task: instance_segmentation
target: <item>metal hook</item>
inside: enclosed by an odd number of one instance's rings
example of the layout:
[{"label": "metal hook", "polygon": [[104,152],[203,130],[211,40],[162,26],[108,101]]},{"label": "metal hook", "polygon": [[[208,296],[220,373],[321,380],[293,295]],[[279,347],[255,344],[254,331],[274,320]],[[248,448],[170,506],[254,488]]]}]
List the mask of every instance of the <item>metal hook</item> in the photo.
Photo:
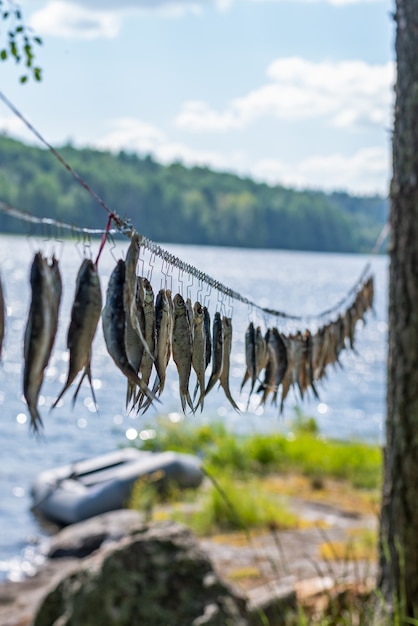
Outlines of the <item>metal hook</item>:
[{"label": "metal hook", "polygon": [[118,261],[114,252],[117,246],[114,238],[111,232],[110,231],[106,233],[106,238],[111,244],[109,248],[108,248],[111,255],[115,262],[119,262]]},{"label": "metal hook", "polygon": [[228,307],[228,311],[227,316],[232,319],[233,315],[234,308],[233,303],[233,299],[231,295],[232,294],[228,294],[227,299]]},{"label": "metal hook", "polygon": [[192,293],[192,288],[194,284],[194,278],[192,274],[190,272],[188,275],[191,282],[188,282],[187,286],[186,287],[186,297],[191,299]]},{"label": "metal hook", "polygon": [[208,283],[206,285],[206,293],[204,294],[203,301],[203,305],[207,307],[208,307],[211,294],[212,290],[212,286]]},{"label": "metal hook", "polygon": [[201,279],[202,274],[200,271],[198,275],[199,276],[198,281],[198,288],[196,294],[196,299],[199,303],[200,299],[200,294],[202,294],[203,290],[203,282],[202,277]]},{"label": "metal hook", "polygon": [[149,262],[149,268],[147,272],[147,280],[151,283],[152,276],[156,258],[155,252],[151,252]]},{"label": "metal hook", "polygon": [[178,291],[182,297],[184,292],[183,289],[183,271],[180,267],[179,269],[178,274]]}]

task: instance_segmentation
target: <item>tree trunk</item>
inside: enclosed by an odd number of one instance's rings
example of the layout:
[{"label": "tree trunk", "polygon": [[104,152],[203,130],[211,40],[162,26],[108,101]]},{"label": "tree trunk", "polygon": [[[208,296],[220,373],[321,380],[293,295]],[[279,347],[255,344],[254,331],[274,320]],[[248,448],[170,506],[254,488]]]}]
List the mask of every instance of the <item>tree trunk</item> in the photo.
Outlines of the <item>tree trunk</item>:
[{"label": "tree trunk", "polygon": [[402,623],[405,616],[418,617],[418,0],[397,0],[395,18],[397,27],[396,40],[397,67],[396,102],[393,141],[393,175],[391,187],[390,221],[391,225],[389,305],[389,337],[386,442],[384,457],[384,479],[380,529],[379,562],[379,586],[388,609],[392,615],[396,613]]}]

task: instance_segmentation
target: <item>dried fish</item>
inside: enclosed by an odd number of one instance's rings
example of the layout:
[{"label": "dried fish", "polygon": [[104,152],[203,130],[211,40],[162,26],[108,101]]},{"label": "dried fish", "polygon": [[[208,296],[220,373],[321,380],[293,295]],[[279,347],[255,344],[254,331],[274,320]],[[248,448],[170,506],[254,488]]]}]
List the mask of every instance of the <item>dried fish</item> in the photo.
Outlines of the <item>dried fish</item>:
[{"label": "dried fish", "polygon": [[176,365],[179,377],[179,389],[182,408],[184,413],[186,406],[186,402],[193,412],[194,410],[193,403],[189,391],[189,382],[192,364],[192,343],[191,330],[189,322],[185,303],[183,298],[180,294],[176,294],[173,301],[174,309],[173,335],[172,344],[173,359]]},{"label": "dried fish", "polygon": [[73,398],[74,404],[83,379],[87,376],[91,389],[94,402],[96,402],[91,376],[91,347],[100,317],[102,305],[102,297],[99,277],[95,264],[89,259],[84,259],[78,272],[74,299],[71,312],[71,319],[67,335],[67,347],[69,351],[69,370],[65,385],[52,406],[54,408],[81,370],[84,369],[83,373]]},{"label": "dried fish", "polygon": [[287,370],[288,364],[286,346],[283,337],[274,326],[269,337],[269,342],[276,354],[277,365],[276,376],[274,383],[275,389],[272,400],[273,405],[277,403],[278,390]]},{"label": "dried fish", "polygon": [[44,373],[49,360],[55,337],[58,305],[55,300],[58,294],[57,289],[57,282],[53,277],[50,266],[39,251],[34,258],[31,269],[30,281],[32,293],[30,308],[24,338],[24,355],[23,392],[31,418],[31,429],[37,433],[42,425],[42,420],[37,407],[39,396],[43,381]]},{"label": "dried fish", "polygon": [[161,289],[157,295],[155,307],[156,335],[155,366],[157,374],[153,387],[153,392],[158,392],[159,396],[164,389],[166,376],[166,369],[170,358],[171,350],[172,313],[166,290]]},{"label": "dried fish", "polygon": [[246,370],[240,389],[242,391],[243,388],[248,380],[250,379],[252,380],[252,384],[251,393],[252,391],[257,377],[256,370],[256,358],[255,335],[255,330],[253,322],[250,322],[247,330],[245,336],[245,348]]},{"label": "dried fish", "polygon": [[[154,293],[151,284],[146,278],[139,278],[140,286],[140,291],[144,316],[145,329],[144,334],[146,344],[150,350],[143,354],[140,366],[141,377],[144,383],[148,386],[154,362],[156,335]],[[141,391],[135,400],[138,410],[142,407],[145,397]]]},{"label": "dried fish", "polygon": [[205,391],[205,396],[209,393],[219,379],[222,371],[223,359],[223,332],[221,316],[219,312],[216,311],[213,323],[213,351],[212,372]]},{"label": "dried fish", "polygon": [[139,387],[141,392],[151,401],[155,399],[155,396],[142,379],[138,377],[127,357],[125,343],[125,335],[126,315],[123,303],[123,299],[125,276],[125,264],[123,260],[119,260],[109,279],[106,298],[106,303],[102,313],[102,323],[105,342],[109,353],[117,366],[128,379],[131,382]]},{"label": "dried fish", "polygon": [[193,310],[193,340],[192,361],[192,365],[197,377],[197,384],[200,389],[200,395],[195,410],[200,406],[202,411],[203,409],[205,393],[205,376],[206,354],[206,338],[204,326],[204,313],[203,308],[199,302],[195,302]]},{"label": "dried fish", "polygon": [[232,397],[229,385],[230,359],[232,344],[232,319],[225,316],[223,316],[222,321],[223,343],[223,356],[221,372],[219,379],[220,385],[223,389],[227,398],[233,407],[237,412],[241,411]]}]

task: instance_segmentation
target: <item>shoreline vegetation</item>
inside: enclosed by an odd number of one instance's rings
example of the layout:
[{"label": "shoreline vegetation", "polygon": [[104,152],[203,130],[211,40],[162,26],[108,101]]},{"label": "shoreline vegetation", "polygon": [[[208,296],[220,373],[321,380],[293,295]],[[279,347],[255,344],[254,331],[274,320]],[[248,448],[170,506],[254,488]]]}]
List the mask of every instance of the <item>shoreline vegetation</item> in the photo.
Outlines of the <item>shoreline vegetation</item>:
[{"label": "shoreline vegetation", "polygon": [[[377,549],[377,531],[382,473],[382,450],[380,446],[354,441],[324,440],[314,419],[297,412],[288,432],[239,436],[228,432],[221,423],[194,427],[183,423],[171,423],[168,417],[162,417],[156,426],[144,431],[148,436],[138,446],[142,449],[155,451],[168,449],[200,456],[206,477],[202,487],[195,491],[160,490],[157,481],[137,481],[129,507],[143,512],[147,521],[173,520],[185,524],[198,536],[226,580],[245,592],[263,585],[281,581],[284,571],[296,574],[296,590],[310,585],[309,580],[299,584],[292,556],[292,545],[298,544],[308,554],[313,573],[312,585],[320,585],[318,594],[305,600],[298,596],[299,614],[291,624],[300,625],[314,624],[320,626],[369,624],[372,613],[369,600],[373,599]],[[340,607],[341,592],[347,602]],[[270,577],[263,574],[269,567],[272,571]],[[259,546],[269,546],[267,554]]]},{"label": "shoreline vegetation", "polygon": [[[58,148],[63,157],[85,181],[120,217],[130,220],[134,228],[152,240],[166,243],[330,252],[369,253],[388,217],[388,199],[380,196],[351,196],[343,192],[328,192],[290,189],[279,185],[273,186],[229,173],[215,172],[205,167],[187,168],[178,161],[166,166],[157,162],[149,155],[142,156],[122,151],[117,154],[87,148],[81,149],[66,145]],[[1,200],[34,216],[55,219],[84,228],[104,228],[107,216],[93,199],[46,149],[31,146],[0,134],[0,172]],[[0,232],[10,234],[28,234],[28,224],[0,212]]]},{"label": "shoreline vegetation", "polygon": [[[158,477],[153,481],[138,481],[131,499],[131,508],[144,509],[151,518],[161,503],[172,504],[175,520],[187,523],[199,535],[256,528],[299,528],[301,522],[285,505],[286,500],[293,497],[329,502],[345,510],[363,514],[378,514],[382,468],[382,452],[380,446],[365,443],[327,440],[320,435],[315,420],[298,412],[288,432],[239,436],[228,432],[223,424],[217,423],[195,427],[170,422],[168,418],[161,418],[156,429],[145,430],[150,435],[138,446],[143,450],[155,451],[168,450],[197,455],[202,459],[202,467],[207,479],[205,489],[190,493],[167,489],[162,494],[158,486]],[[182,509],[188,510],[187,514],[180,513]],[[245,498],[241,497],[245,488]]]}]

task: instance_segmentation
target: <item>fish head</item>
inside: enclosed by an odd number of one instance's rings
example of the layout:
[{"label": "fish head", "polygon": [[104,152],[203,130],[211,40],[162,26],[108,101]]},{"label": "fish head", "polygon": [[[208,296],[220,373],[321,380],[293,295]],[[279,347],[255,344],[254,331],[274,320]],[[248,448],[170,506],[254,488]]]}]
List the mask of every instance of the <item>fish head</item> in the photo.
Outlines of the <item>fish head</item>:
[{"label": "fish head", "polygon": [[174,310],[175,314],[184,314],[186,309],[186,304],[181,294],[177,293],[174,297],[173,302]]}]

